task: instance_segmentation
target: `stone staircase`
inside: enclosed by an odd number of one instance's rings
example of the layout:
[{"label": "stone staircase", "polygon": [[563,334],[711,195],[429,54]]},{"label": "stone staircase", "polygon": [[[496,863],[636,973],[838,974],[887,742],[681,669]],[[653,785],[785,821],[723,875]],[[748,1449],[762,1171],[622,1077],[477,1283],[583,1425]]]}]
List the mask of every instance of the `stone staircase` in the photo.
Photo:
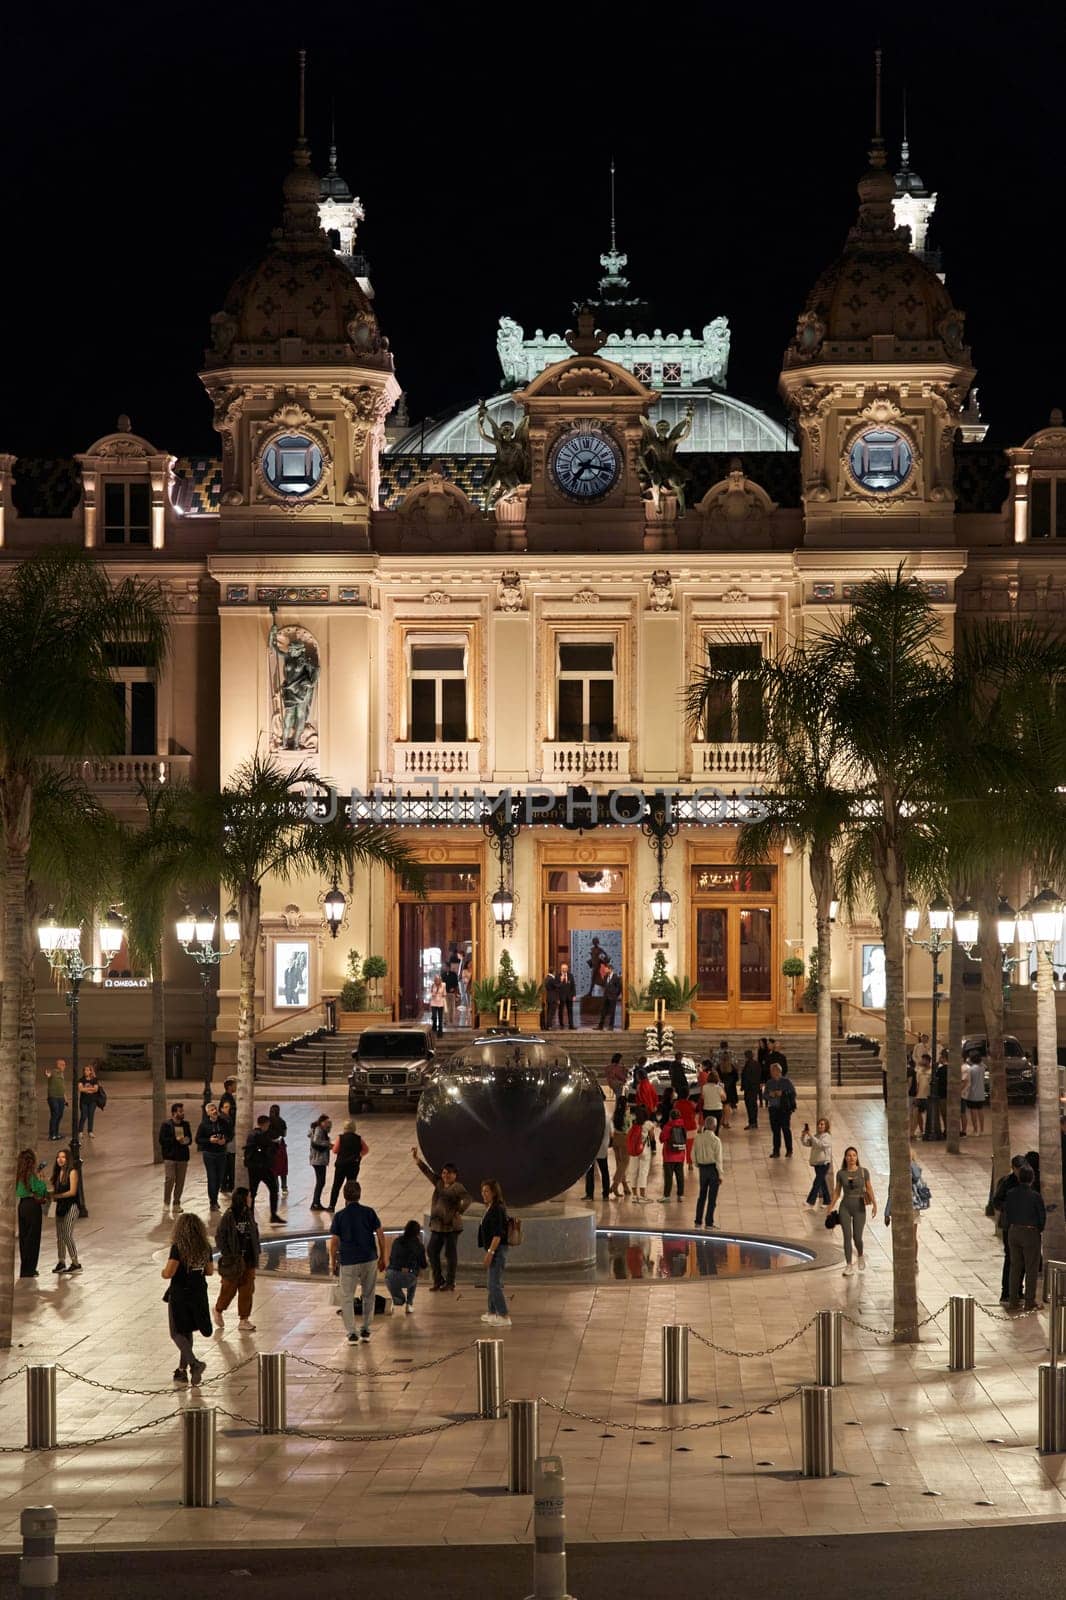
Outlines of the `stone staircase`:
[{"label": "stone staircase", "polygon": [[[257,1050],[256,1079],[265,1085],[341,1086],[346,1083],[358,1035],[329,1035],[292,1047],[280,1059],[270,1060],[262,1046]],[[613,1052],[620,1051],[627,1067],[646,1049],[643,1030],[615,1031],[577,1030],[564,1036],[553,1034],[548,1037],[564,1042],[572,1056],[602,1075]],[[833,1086],[881,1089],[881,1060],[857,1046],[833,1039]],[[755,1041],[748,1033],[700,1029],[675,1036],[680,1050],[699,1059],[713,1052],[725,1036],[739,1064],[746,1048],[753,1048]],[[797,1084],[813,1083],[815,1072],[815,1041],[813,1035],[790,1035],[778,1032],[777,1042],[788,1058],[790,1075]],[[437,1049],[438,1062],[477,1036],[473,1029],[448,1028]]]}]

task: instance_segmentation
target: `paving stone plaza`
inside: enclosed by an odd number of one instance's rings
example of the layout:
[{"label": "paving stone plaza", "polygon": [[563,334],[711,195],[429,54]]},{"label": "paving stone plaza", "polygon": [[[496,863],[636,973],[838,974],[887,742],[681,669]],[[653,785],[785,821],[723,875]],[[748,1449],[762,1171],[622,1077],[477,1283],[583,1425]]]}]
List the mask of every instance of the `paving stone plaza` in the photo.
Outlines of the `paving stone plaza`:
[{"label": "paving stone plaza", "polygon": [[[1063,1515],[1062,1458],[1037,1456],[1037,1365],[1046,1358],[1047,1312],[1006,1320],[999,1306],[1000,1251],[984,1213],[990,1161],[989,1138],[968,1138],[955,1159],[940,1145],[918,1147],[934,1200],[920,1231],[921,1342],[896,1348],[878,1333],[891,1323],[889,1232],[879,1218],[868,1227],[868,1271],[844,1280],[839,1242],[803,1204],[810,1176],[804,1153],[771,1162],[768,1131],[746,1132],[737,1122],[728,1132],[718,1230],[793,1241],[817,1252],[812,1268],[697,1279],[655,1277],[600,1285],[523,1284],[520,1270],[508,1271],[512,1327],[490,1332],[503,1340],[507,1395],[540,1398],[540,1449],[557,1451],[565,1463],[569,1541],[648,1540],[930,1528]],[[231,1316],[224,1334],[197,1343],[208,1369],[201,1389],[175,1389],[160,1270],[173,1224],[162,1214],[162,1170],[147,1163],[149,1104],[145,1079],[117,1080],[85,1158],[90,1214],[77,1229],[83,1272],[73,1279],[51,1275],[52,1219],[46,1220],[40,1278],[18,1285],[16,1344],[0,1361],[2,1540],[14,1547],[23,1506],[52,1502],[61,1512],[61,1543],[90,1549],[132,1545],[529,1543],[533,1501],[507,1492],[507,1422],[463,1419],[475,1410],[474,1341],[485,1334],[483,1274],[464,1277],[454,1297],[418,1291],[414,1316],[377,1317],[370,1345],[347,1345],[325,1280],[260,1268],[251,1334],[239,1334]],[[801,1479],[798,1386],[813,1380],[813,1313],[845,1311],[844,1385],[834,1392],[835,1477]],[[364,1195],[389,1230],[424,1212],[428,1189],[410,1161],[411,1116],[375,1114],[359,1121],[370,1150],[362,1168]],[[182,1507],[179,1412],[217,1406],[219,1505],[209,1510]],[[329,1216],[310,1212],[311,1169],[302,1162],[305,1129],[320,1108],[343,1114],[337,1102],[286,1098],[292,1160],[286,1229],[264,1227],[266,1238],[328,1231]],[[835,1104],[834,1153],[855,1142],[881,1201],[888,1171],[882,1102],[842,1093]],[[24,1452],[26,1362],[59,1363],[57,1451]],[[288,1351],[288,1436],[256,1432],[256,1352]],[[594,1202],[601,1224],[615,1229],[692,1231],[692,1191],[682,1203]],[[665,1408],[660,1401],[660,1327],[678,1321],[692,1326],[690,1404]],[[977,1297],[975,1371],[949,1374],[946,1303],[953,1292]],[[184,1202],[207,1216],[202,1170],[194,1157]],[[1012,1111],[1015,1145],[1033,1143],[1035,1112]],[[801,1085],[797,1126],[812,1113],[810,1093]]]}]

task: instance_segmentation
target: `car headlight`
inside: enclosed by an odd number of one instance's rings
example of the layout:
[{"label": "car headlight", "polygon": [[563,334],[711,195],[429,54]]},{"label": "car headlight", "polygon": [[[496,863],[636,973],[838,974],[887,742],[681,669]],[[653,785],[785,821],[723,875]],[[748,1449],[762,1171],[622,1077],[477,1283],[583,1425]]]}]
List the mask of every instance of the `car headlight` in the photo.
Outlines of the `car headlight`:
[{"label": "car headlight", "polygon": [[1026,1067],[1021,1070],[1020,1075],[1023,1079],[1033,1079],[1033,1071],[1031,1067]]}]

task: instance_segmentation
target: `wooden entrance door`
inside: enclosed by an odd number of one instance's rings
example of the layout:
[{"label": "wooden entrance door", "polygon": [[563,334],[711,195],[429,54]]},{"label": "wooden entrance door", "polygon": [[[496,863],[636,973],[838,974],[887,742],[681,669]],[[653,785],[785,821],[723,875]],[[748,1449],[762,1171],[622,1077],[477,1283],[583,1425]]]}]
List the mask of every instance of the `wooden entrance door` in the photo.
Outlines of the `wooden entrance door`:
[{"label": "wooden entrance door", "polygon": [[728,900],[699,902],[693,905],[693,947],[696,953],[697,1011],[702,1026],[726,1030],[739,1028],[764,1029],[775,1026],[775,989],[776,905],[768,898],[732,897]]}]

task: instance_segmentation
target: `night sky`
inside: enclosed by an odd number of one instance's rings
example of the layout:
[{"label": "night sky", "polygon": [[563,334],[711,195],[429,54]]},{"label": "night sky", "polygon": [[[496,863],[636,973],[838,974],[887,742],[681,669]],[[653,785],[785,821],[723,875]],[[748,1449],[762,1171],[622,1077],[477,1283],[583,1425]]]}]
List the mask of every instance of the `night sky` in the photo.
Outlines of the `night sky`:
[{"label": "night sky", "polygon": [[[494,336],[499,315],[563,332],[574,300],[593,292],[608,239],[608,160],[618,163],[618,231],[632,285],[656,305],[666,332],[728,315],[732,330],[729,390],[780,416],[775,378],[808,287],[844,244],[871,129],[875,13],[864,36],[861,8],[692,5],[655,6],[346,4],[309,7],[227,4],[60,7],[22,3],[5,24],[4,366],[0,450],[57,457],[83,449],[127,411],[136,430],[174,454],[215,450],[209,408],[196,376],[210,323],[233,277],[263,250],[280,218],[280,187],[295,135],[295,49],[309,48],[309,121],[316,171],[326,169],[331,101],[335,101],[340,170],[368,209],[360,235],[413,419],[468,402],[499,385]],[[939,4],[884,12],[885,119],[891,166],[897,166],[904,85],[908,93],[912,165],[940,195],[930,242],[941,249],[954,302],[965,311],[991,443],[1020,444],[1066,396],[1062,255],[1064,59],[1060,5],[1038,2],[1024,8]]]}]

